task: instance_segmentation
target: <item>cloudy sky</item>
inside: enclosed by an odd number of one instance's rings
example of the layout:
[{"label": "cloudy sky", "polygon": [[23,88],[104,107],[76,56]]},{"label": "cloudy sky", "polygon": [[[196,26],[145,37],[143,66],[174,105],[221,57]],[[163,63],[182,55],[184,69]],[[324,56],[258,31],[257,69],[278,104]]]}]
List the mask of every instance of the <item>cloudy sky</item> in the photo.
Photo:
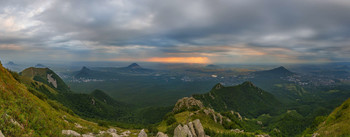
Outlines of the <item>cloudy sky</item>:
[{"label": "cloudy sky", "polygon": [[349,61],[350,57],[350,0],[345,0],[0,0],[0,60],[27,61],[31,60],[62,61],[105,61],[154,62],[209,63],[301,63]]}]

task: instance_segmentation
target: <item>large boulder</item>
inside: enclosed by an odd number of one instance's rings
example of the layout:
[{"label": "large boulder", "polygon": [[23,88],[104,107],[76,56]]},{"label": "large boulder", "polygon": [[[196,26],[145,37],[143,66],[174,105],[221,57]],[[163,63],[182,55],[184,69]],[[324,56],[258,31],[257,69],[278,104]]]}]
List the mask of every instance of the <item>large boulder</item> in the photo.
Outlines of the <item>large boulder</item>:
[{"label": "large boulder", "polygon": [[157,137],[168,137],[168,135],[161,132],[158,132],[156,136]]},{"label": "large boulder", "polygon": [[197,137],[196,132],[194,128],[194,126],[192,122],[189,122],[188,125],[189,128],[193,137]]},{"label": "large boulder", "polygon": [[81,136],[78,132],[71,130],[62,130],[62,134],[65,135],[69,136],[80,137]]},{"label": "large boulder", "polygon": [[183,110],[196,109],[200,109],[204,108],[204,106],[202,102],[192,97],[185,97],[177,101],[173,110],[173,112],[179,112]]},{"label": "large boulder", "polygon": [[138,135],[138,137],[147,137],[147,135],[145,131],[144,130],[143,128]]},{"label": "large boulder", "polygon": [[183,128],[180,124],[175,128],[174,133],[174,137],[193,137],[189,128],[187,125],[184,125]]},{"label": "large boulder", "polygon": [[205,137],[205,134],[204,129],[199,119],[197,119],[193,121],[194,126],[196,134],[198,137]]}]

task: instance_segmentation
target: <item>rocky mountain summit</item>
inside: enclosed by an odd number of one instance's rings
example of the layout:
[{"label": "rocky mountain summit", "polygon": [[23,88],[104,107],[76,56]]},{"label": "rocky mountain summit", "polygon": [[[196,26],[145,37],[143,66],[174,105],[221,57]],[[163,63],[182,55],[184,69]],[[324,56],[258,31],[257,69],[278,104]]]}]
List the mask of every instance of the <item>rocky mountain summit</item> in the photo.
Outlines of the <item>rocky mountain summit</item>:
[{"label": "rocky mountain summit", "polygon": [[174,109],[173,107],[173,112],[178,112],[189,109],[190,110],[196,109],[200,109],[204,108],[204,106],[202,102],[192,97],[185,97],[177,101],[177,104],[176,102]]}]

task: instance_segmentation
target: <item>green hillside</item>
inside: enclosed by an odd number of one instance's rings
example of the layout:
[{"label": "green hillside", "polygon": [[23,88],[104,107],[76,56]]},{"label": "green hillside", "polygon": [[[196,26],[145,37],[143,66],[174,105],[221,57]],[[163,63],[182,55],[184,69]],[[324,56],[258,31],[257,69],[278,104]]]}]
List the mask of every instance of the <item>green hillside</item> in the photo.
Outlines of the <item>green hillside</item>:
[{"label": "green hillside", "polygon": [[[20,75],[31,78],[36,81],[38,81],[50,86],[50,87],[59,90],[57,91],[65,92],[69,92],[70,90],[69,88],[59,76],[54,72],[48,68],[37,68],[31,67],[24,70],[20,73]],[[53,80],[51,82],[49,79],[49,78]]]},{"label": "green hillside", "polygon": [[257,87],[250,82],[245,82],[237,86],[225,87],[220,84],[215,85],[210,92],[205,94],[199,94],[193,95],[193,97],[203,102],[204,106],[210,107],[220,112],[233,110],[238,112],[245,116],[256,117],[262,114],[272,113],[276,112],[280,106],[280,102],[271,94]]},{"label": "green hillside", "polygon": [[[76,116],[68,109],[64,107],[58,103],[52,100],[48,99],[43,96],[39,97],[30,92],[28,88],[23,84],[19,82],[18,76],[13,73],[16,78],[14,78],[8,70],[6,70],[0,63],[0,112],[1,116],[0,123],[0,129],[5,136],[62,136],[62,130],[74,130],[80,133],[95,133],[99,131],[106,130],[107,128],[98,126],[97,124],[83,120]],[[80,125],[85,128],[80,128],[76,127],[76,123]]]},{"label": "green hillside", "polygon": [[314,135],[316,135],[316,134],[320,136],[333,137],[338,136],[336,137],[350,136],[350,98],[343,103],[343,104],[338,107],[326,118],[324,122],[323,122],[318,126],[316,131]]},{"label": "green hillside", "polygon": [[[26,69],[21,72],[19,78],[27,87],[31,91],[37,91],[36,94],[44,96],[52,100],[54,100],[62,104],[72,110],[76,114],[82,117],[87,118],[93,119],[97,120],[98,119],[127,122],[132,122],[136,120],[129,120],[131,111],[130,106],[127,105],[114,100],[102,91],[98,90],[93,91],[91,94],[87,94],[75,93],[69,90],[68,86],[64,83],[60,77],[51,70],[47,68],[35,68],[31,67]],[[57,83],[57,88],[52,84],[47,76],[51,76]]]}]

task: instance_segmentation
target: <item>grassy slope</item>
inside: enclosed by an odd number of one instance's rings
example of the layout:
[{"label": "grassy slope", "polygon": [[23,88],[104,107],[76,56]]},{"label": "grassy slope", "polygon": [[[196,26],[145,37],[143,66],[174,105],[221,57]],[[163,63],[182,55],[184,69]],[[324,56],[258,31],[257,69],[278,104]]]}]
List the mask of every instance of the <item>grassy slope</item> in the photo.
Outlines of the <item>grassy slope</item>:
[{"label": "grassy slope", "polygon": [[348,99],[340,106],[335,109],[327,118],[318,128],[319,129],[315,132],[318,133],[322,136],[350,136],[350,99]]},{"label": "grassy slope", "polygon": [[[106,130],[106,128],[97,126],[97,124],[83,120],[78,117],[65,112],[62,106],[56,103],[52,103],[51,100],[44,99],[40,99],[36,96],[29,92],[26,86],[22,84],[15,80],[12,76],[5,68],[0,65],[0,113],[2,118],[0,120],[0,130],[7,136],[61,136],[61,131],[63,130],[70,129],[75,130],[81,133],[92,132],[98,132],[98,130]],[[78,123],[87,128],[79,129],[75,127],[74,123]],[[10,119],[17,121],[22,127],[18,126],[12,123]]]}]

